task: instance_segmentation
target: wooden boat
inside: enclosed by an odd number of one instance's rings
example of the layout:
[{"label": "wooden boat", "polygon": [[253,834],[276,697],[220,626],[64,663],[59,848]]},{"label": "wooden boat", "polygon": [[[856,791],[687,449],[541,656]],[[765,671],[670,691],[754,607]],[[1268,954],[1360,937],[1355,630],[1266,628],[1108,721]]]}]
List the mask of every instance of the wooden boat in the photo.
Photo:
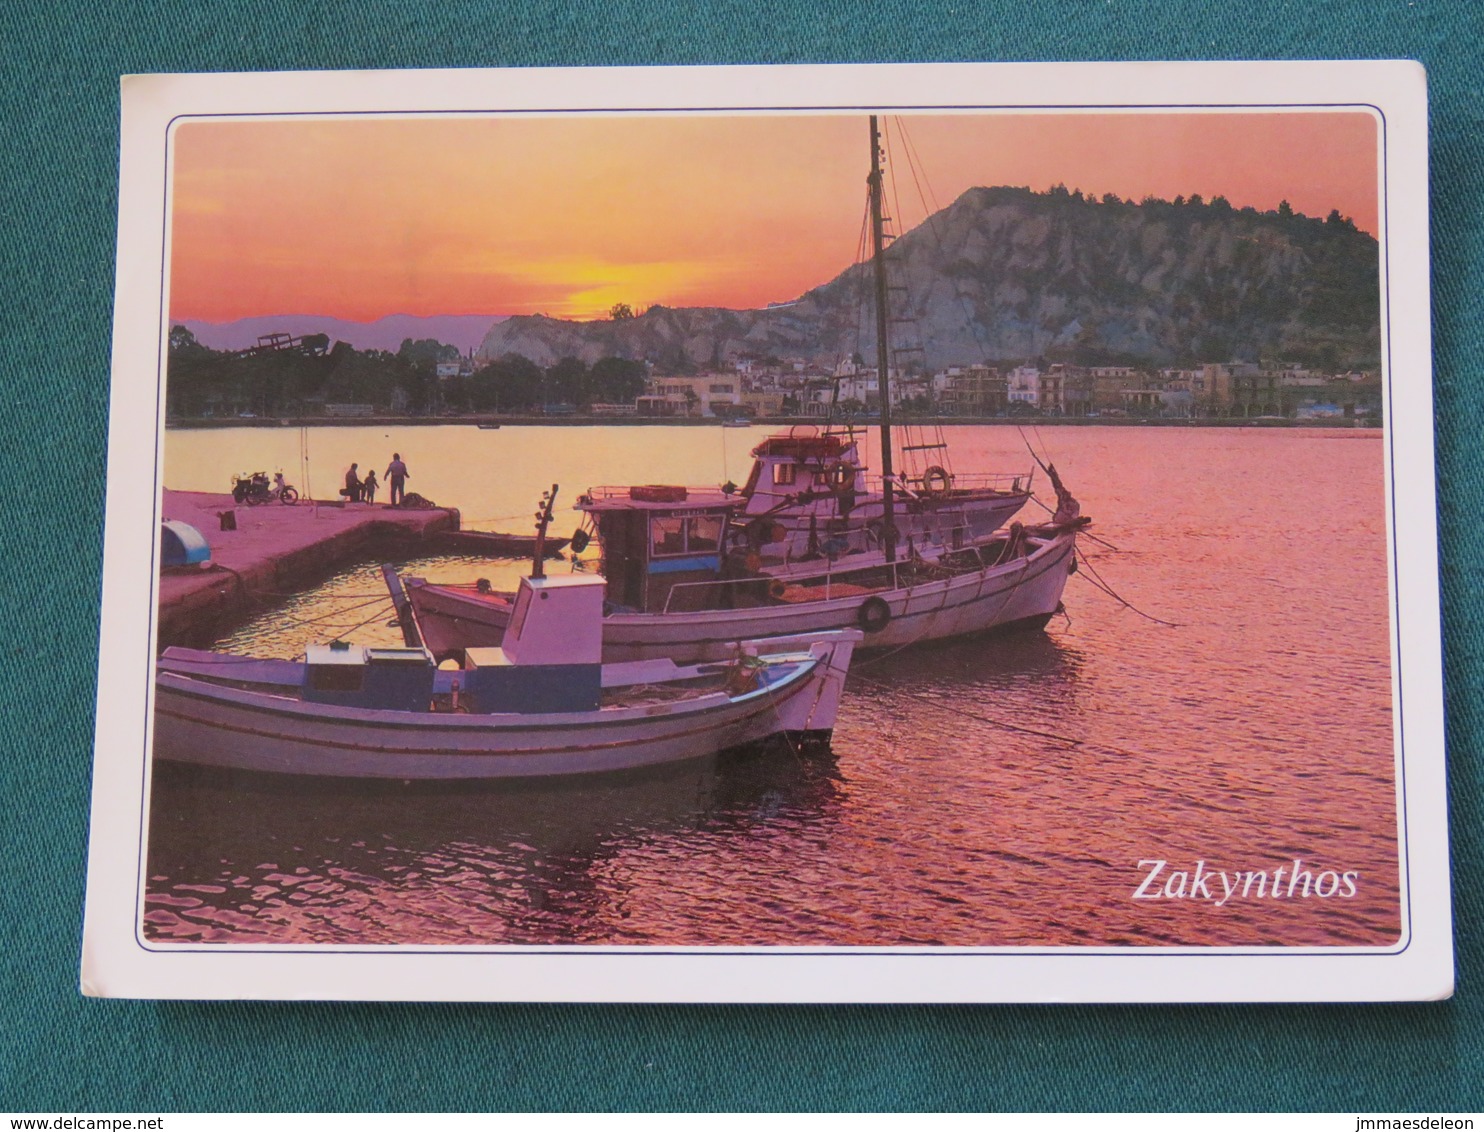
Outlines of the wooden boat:
[{"label": "wooden boat", "polygon": [[557,776],[622,770],[699,758],[782,734],[807,742],[828,741],[858,631],[830,633],[786,640],[736,643],[724,663],[680,666],[668,660],[612,665],[600,664],[601,578],[574,575],[523,579],[502,648],[465,650],[461,669],[439,670],[427,648],[368,649],[339,642],[311,648],[303,662],[275,661],[172,648],[157,663],[154,750],[156,759],[260,772],[339,777],[409,779],[479,779]]},{"label": "wooden boat", "polygon": [[[611,608],[602,620],[602,656],[611,662],[669,658],[683,664],[723,659],[737,639],[848,629],[861,630],[865,648],[892,648],[966,634],[1042,628],[1059,609],[1066,581],[1076,567],[1076,535],[1087,520],[1078,517],[1033,528],[1016,526],[998,538],[944,554],[934,561],[915,559],[862,566],[829,562],[818,572],[727,576],[720,570],[676,582],[677,575],[649,574],[646,569],[632,572],[605,559]],[[444,657],[500,642],[516,611],[512,598],[475,585],[441,585],[410,577],[399,579],[424,644],[435,656]],[[644,578],[643,607],[612,606],[615,587],[634,577]]]},{"label": "wooden boat", "polygon": [[[598,520],[609,505],[631,499],[643,502],[696,502],[727,511],[727,519],[762,562],[773,565],[819,556],[826,542],[828,554],[883,553],[891,499],[890,525],[900,545],[910,538],[917,547],[948,542],[959,545],[991,537],[1031,499],[1035,473],[954,474],[935,464],[912,476],[871,476],[862,461],[859,429],[798,425],[764,439],[753,451],[753,466],[742,487],[707,488],[682,485],[596,486],[579,497],[578,507]],[[922,443],[908,447],[919,449],[947,445]],[[602,536],[596,524],[591,533]]]}]

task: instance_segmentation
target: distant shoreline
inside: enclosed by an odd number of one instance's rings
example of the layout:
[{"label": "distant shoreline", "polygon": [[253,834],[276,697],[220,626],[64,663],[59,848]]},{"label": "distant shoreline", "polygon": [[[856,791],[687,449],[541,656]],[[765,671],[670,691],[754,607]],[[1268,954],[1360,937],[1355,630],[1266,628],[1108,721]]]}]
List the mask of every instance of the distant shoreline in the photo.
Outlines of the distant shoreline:
[{"label": "distant shoreline", "polygon": [[[573,414],[560,416],[450,417],[369,416],[365,417],[201,418],[166,422],[167,432],[235,428],[479,426],[508,427],[537,426],[577,427],[596,426],[638,427],[649,426],[721,428],[720,418],[611,417]],[[898,426],[950,425],[1203,428],[1269,428],[1380,429],[1382,422],[1356,418],[1302,420],[1283,418],[1101,418],[1038,416],[1009,417],[905,417],[892,422]],[[802,425],[824,426],[827,422],[818,418],[796,417],[757,419],[748,427],[781,429]],[[879,420],[855,421],[860,428],[876,428]]]}]

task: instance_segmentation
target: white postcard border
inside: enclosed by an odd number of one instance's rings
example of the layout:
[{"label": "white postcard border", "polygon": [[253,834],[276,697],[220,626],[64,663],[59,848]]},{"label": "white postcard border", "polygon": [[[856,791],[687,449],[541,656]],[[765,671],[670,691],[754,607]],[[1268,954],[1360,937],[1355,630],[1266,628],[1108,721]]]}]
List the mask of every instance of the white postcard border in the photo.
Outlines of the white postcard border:
[{"label": "white postcard border", "polygon": [[[568,1001],[968,1002],[973,1001],[1341,1001],[1446,997],[1452,981],[1430,353],[1425,76],[1416,63],[1007,64],[591,69],[135,76],[124,78],[117,273],[108,470],[113,485],[138,485],[142,468],[160,476],[168,224],[166,137],[177,118],[246,115],[549,113],[930,110],[1069,112],[1270,109],[1275,112],[1370,106],[1384,118],[1380,231],[1393,625],[1393,670],[1403,939],[1395,948],[755,948],[254,948],[145,944],[138,933],[152,671],[140,645],[153,639],[158,500],[136,490],[110,492],[107,500],[97,730],[82,981],[84,993],[124,997]],[[1220,101],[1192,102],[1191,91],[1220,91]],[[1109,89],[1131,93],[1115,105],[1105,98]]]}]

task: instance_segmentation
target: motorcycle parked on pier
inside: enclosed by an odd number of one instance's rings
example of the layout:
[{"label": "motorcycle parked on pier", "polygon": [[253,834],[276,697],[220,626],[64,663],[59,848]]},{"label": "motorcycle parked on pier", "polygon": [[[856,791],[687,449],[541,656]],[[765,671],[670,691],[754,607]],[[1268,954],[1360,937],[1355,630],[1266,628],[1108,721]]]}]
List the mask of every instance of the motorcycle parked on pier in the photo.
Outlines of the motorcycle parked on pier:
[{"label": "motorcycle parked on pier", "polygon": [[296,489],[287,483],[282,472],[275,473],[271,488],[266,472],[255,472],[250,474],[233,475],[233,494],[234,503],[254,506],[277,501],[288,506],[297,503],[299,495]]}]

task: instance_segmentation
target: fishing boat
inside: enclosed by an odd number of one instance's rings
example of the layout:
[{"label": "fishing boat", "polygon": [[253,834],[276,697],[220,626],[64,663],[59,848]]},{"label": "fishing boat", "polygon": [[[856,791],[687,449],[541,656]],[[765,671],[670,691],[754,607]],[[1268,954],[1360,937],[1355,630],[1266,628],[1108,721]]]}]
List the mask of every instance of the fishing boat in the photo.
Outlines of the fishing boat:
[{"label": "fishing boat", "polygon": [[[609,607],[602,621],[602,657],[607,661],[643,661],[666,657],[684,664],[719,660],[728,656],[736,639],[850,629],[861,632],[861,648],[893,648],[967,634],[1042,628],[1059,611],[1066,580],[1076,568],[1076,539],[1085,516],[1036,526],[1014,525],[997,538],[928,560],[918,557],[864,566],[828,563],[818,573],[734,574],[700,565],[670,574],[664,557],[628,558],[604,545]],[[392,574],[393,583],[415,616],[423,645],[438,657],[451,657],[499,642],[518,617],[518,598],[495,592],[486,584],[438,584]],[[707,519],[700,509],[653,515],[641,510],[650,520]],[[611,603],[614,595],[639,597],[638,607]]]},{"label": "fishing boat", "polygon": [[[595,519],[614,502],[647,494],[664,503],[694,499],[726,511],[728,525],[737,529],[733,545],[745,540],[760,562],[775,566],[847,554],[883,555],[887,500],[886,477],[871,476],[862,460],[860,429],[802,424],[764,439],[753,451],[754,463],[744,485],[712,488],[681,485],[597,486],[580,496],[577,507]],[[911,476],[892,476],[893,528],[899,543],[911,538],[918,550],[945,545],[959,547],[989,538],[1023,507],[1033,494],[1034,472],[956,475],[935,464]],[[601,534],[594,523],[582,528],[589,538]],[[913,451],[940,445],[910,444]]]},{"label": "fishing boat", "polygon": [[[899,541],[911,537],[919,544],[950,538],[961,544],[989,537],[1019,512],[1032,495],[1034,471],[972,474],[952,471],[940,429],[933,438],[915,435],[902,444],[884,441],[882,475],[871,474],[861,453],[862,430],[855,426],[798,425],[764,439],[753,451],[754,463],[746,480],[738,490],[738,519],[751,525],[749,536],[765,561],[789,561],[811,552],[824,537],[844,550],[868,552],[882,548],[889,500],[895,503],[891,523]],[[892,452],[911,461],[911,468],[892,471]],[[883,410],[882,430],[889,437],[892,427],[889,408]],[[932,452],[932,463],[924,463],[923,454]]]},{"label": "fishing boat", "polygon": [[542,777],[616,771],[700,758],[782,734],[809,743],[828,741],[858,631],[845,631],[774,640],[735,642],[724,662],[683,666],[667,659],[608,665],[600,660],[604,579],[590,575],[545,576],[539,554],[530,577],[522,578],[501,647],[464,649],[458,670],[441,669],[426,647],[366,648],[339,641],[309,649],[303,661],[266,660],[176,648],[167,649],[157,664],[154,757],[161,760],[261,772],[316,776],[405,779],[485,779]]},{"label": "fishing boat", "polygon": [[[602,655],[612,662],[633,662],[663,657],[690,664],[721,658],[730,640],[851,628],[863,632],[863,647],[892,648],[964,634],[1044,626],[1058,610],[1067,579],[1076,568],[1076,537],[1089,521],[1052,466],[1045,469],[1059,500],[1049,523],[1001,528],[995,511],[986,507],[977,521],[965,517],[973,508],[952,506],[952,480],[916,490],[894,474],[889,390],[883,390],[881,427],[882,477],[869,524],[846,525],[837,512],[786,511],[777,502],[749,511],[763,477],[758,467],[795,467],[843,481],[829,496],[838,509],[852,482],[859,489],[864,470],[841,459],[858,451],[853,433],[796,432],[764,443],[751,492],[658,485],[593,489],[579,498],[602,550],[601,570],[607,582]],[[442,657],[498,643],[514,617],[514,601],[482,581],[467,585],[438,585],[385,570],[395,598],[415,614],[423,645]],[[879,374],[888,374],[879,135],[872,116],[871,214],[875,249]],[[1017,508],[1030,496],[1028,477],[974,498]],[[797,478],[793,504],[813,505]],[[857,490],[848,511],[857,516],[864,492]],[[776,486],[787,476],[774,473],[767,478]],[[849,479],[832,469],[847,467]]]}]

